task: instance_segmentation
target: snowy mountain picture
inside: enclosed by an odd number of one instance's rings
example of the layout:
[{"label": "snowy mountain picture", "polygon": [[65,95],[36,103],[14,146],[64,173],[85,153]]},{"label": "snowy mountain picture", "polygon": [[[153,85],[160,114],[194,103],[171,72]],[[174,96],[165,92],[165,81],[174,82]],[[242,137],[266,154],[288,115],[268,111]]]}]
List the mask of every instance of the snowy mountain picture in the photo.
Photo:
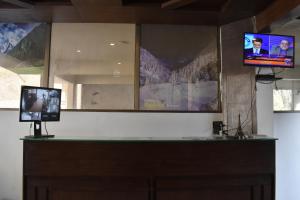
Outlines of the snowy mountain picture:
[{"label": "snowy mountain picture", "polygon": [[0,23],[0,66],[18,74],[40,74],[42,73],[45,61],[45,53],[48,31],[49,31],[48,24],[44,23]]},{"label": "snowy mountain picture", "polygon": [[23,39],[37,26],[40,24],[38,23],[27,23],[21,24],[23,23],[18,24],[16,23],[0,23],[0,51],[2,54],[6,54],[11,50]]},{"label": "snowy mountain picture", "polygon": [[[170,26],[165,37],[173,38],[175,46],[170,39],[163,40],[159,38],[160,42],[156,42],[157,37],[164,37],[161,31],[155,38],[155,33],[151,35],[151,43],[143,42],[143,30],[142,33],[142,40],[140,50],[140,110],[146,110],[194,111],[205,112],[218,111],[220,106],[219,103],[219,81],[217,44],[216,34],[214,38],[212,36],[194,39],[206,44],[193,45],[193,42],[184,42],[185,38],[181,37],[176,38],[176,34],[181,35],[182,30],[178,30],[176,26]],[[151,44],[157,44],[161,46],[157,48]],[[177,40],[184,40],[181,43]],[[163,44],[165,40],[167,44]],[[164,54],[167,50],[168,54]]]}]

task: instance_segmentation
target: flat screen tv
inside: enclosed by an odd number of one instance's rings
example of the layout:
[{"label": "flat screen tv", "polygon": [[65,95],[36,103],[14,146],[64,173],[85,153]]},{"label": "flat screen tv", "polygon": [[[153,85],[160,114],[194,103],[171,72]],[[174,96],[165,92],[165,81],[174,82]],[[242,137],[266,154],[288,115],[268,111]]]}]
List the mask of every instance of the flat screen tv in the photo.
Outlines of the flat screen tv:
[{"label": "flat screen tv", "polygon": [[[41,135],[41,122],[52,121],[60,121],[61,91],[60,89],[40,87],[22,86],[21,88],[19,120],[21,122],[34,122],[34,136],[25,136],[28,137],[54,137],[54,135],[48,135],[48,130],[46,135]],[[45,127],[46,129],[46,124]]]},{"label": "flat screen tv", "polygon": [[25,121],[59,121],[60,119],[61,92],[61,90],[59,89],[39,87],[25,86],[21,87],[20,110],[20,121],[24,122]]},{"label": "flat screen tv", "polygon": [[243,59],[244,65],[247,65],[261,67],[275,67],[290,68],[294,68],[295,54],[295,40],[294,36],[279,35],[271,34],[248,33],[244,33],[244,40]]}]

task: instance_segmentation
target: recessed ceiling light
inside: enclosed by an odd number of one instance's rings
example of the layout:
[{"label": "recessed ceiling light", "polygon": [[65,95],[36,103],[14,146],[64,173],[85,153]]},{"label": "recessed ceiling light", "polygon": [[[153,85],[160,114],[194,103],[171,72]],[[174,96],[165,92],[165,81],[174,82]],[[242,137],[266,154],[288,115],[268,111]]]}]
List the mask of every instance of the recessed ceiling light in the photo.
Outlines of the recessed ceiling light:
[{"label": "recessed ceiling light", "polygon": [[78,49],[77,48],[76,52],[79,53],[82,51]]},{"label": "recessed ceiling light", "polygon": [[110,46],[115,46],[115,43],[111,43],[113,42],[109,43]]},{"label": "recessed ceiling light", "polygon": [[123,63],[119,62],[116,64],[120,65]]}]

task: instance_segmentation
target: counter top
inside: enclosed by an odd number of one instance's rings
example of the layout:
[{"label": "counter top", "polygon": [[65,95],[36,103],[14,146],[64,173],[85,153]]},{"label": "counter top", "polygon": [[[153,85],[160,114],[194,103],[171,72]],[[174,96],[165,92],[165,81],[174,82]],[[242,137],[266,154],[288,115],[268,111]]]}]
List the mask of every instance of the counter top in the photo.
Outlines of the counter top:
[{"label": "counter top", "polygon": [[276,138],[268,137],[270,136],[260,135],[254,135],[256,136],[251,136],[245,139],[238,139],[232,136],[222,136],[200,137],[194,136],[188,137],[190,136],[184,137],[113,137],[91,136],[56,136],[52,138],[39,138],[29,137],[27,136],[23,138],[21,138],[21,140],[28,141],[76,141],[99,142],[219,142],[238,141],[242,142],[251,141],[258,141],[277,140]]}]

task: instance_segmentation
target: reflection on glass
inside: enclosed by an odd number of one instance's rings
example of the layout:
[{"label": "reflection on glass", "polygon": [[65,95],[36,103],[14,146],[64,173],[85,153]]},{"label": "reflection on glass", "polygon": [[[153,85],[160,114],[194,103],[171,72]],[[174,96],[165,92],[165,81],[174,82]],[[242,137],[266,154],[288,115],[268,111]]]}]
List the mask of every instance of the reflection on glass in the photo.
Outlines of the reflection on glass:
[{"label": "reflection on glass", "polygon": [[273,90],[274,108],[275,111],[288,111],[292,110],[293,103],[292,98],[292,89],[289,90],[285,89],[280,89],[278,90]]},{"label": "reflection on glass", "polygon": [[300,90],[298,89],[296,90],[294,90],[294,110],[298,110],[299,112],[300,108]]},{"label": "reflection on glass", "polygon": [[45,53],[47,40],[50,28],[47,24],[39,23],[0,23],[0,108],[18,108],[20,103],[20,91],[21,85],[37,86],[41,86],[45,79],[44,73],[47,69],[44,67],[45,61]]},{"label": "reflection on glass", "polygon": [[49,82],[51,86],[62,88],[62,109],[134,109],[134,79],[135,47],[135,25],[131,24],[111,24],[89,23],[54,23],[52,29],[50,72]]},{"label": "reflection on glass", "polygon": [[218,44],[218,31],[216,27],[194,26],[172,25],[141,25],[141,32],[140,59],[140,80],[139,78],[140,86],[139,105],[141,110],[161,110],[184,111],[197,111],[208,112],[220,110],[219,99],[219,87],[218,56],[217,48]]}]

